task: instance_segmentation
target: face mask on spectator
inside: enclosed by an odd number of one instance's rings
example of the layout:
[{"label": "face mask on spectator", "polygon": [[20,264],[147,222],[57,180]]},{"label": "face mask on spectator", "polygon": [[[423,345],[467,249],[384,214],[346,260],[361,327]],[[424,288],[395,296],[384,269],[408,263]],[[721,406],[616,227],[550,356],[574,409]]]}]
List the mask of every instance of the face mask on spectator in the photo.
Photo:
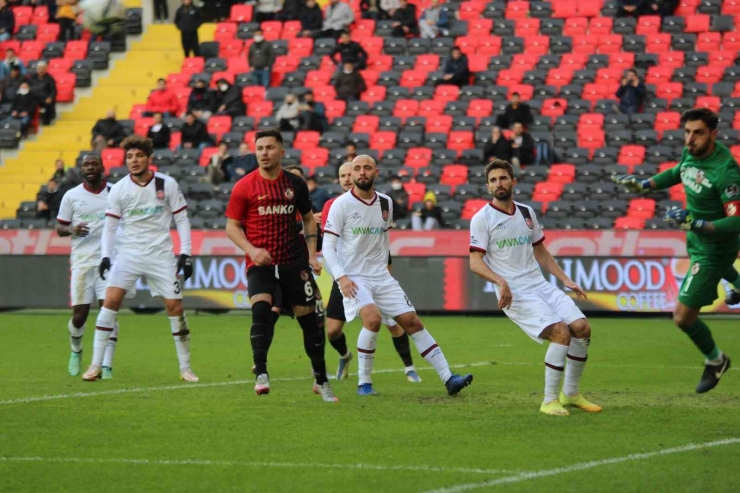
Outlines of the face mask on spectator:
[{"label": "face mask on spectator", "polygon": [[396,183],[391,183],[391,188],[396,191],[399,190],[401,190],[403,187],[402,183],[400,183],[394,182]]},{"label": "face mask on spectator", "polygon": [[29,89],[23,88],[18,90],[18,93],[22,95],[25,95],[29,93]]},{"label": "face mask on spectator", "polygon": [[219,84],[219,89],[223,92],[227,91],[229,87],[227,84],[221,84],[220,86]]},{"label": "face mask on spectator", "polygon": [[260,35],[256,35],[258,36],[254,36],[254,42],[259,43],[261,43],[264,39],[264,37]]},{"label": "face mask on spectator", "polygon": [[343,69],[343,72],[346,74],[351,74],[352,72],[352,70],[350,69],[345,69],[347,68]]}]

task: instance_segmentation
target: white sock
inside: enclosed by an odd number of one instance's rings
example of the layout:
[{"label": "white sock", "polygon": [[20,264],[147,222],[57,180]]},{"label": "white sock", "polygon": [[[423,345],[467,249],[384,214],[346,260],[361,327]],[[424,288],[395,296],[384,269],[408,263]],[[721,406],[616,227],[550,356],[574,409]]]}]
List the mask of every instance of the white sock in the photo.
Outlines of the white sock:
[{"label": "white sock", "polygon": [[102,366],[104,355],[109,338],[111,336],[116,324],[117,312],[103,307],[100,311],[96,321],[96,328],[94,340],[94,348],[93,352],[92,365],[98,366]]},{"label": "white sock", "polygon": [[70,336],[70,340],[71,350],[77,353],[82,350],[82,339],[86,329],[86,324],[84,324],[79,328],[75,327],[71,318],[68,323],[68,328]]},{"label": "white sock", "polygon": [[547,403],[558,400],[558,395],[568,352],[569,346],[554,343],[550,343],[549,347],[546,353],[545,360],[545,392],[544,403]]},{"label": "white sock", "polygon": [[105,350],[103,362],[103,367],[113,368],[113,361],[118,338],[119,329],[119,325],[116,319],[114,330],[110,336]]},{"label": "white sock", "polygon": [[409,373],[411,371],[416,371],[414,365],[410,365],[412,366],[408,366],[404,368],[405,373]]},{"label": "white sock", "polygon": [[374,362],[374,356],[378,334],[377,332],[373,332],[363,327],[358,337],[357,346],[359,386],[366,383],[372,383],[372,370]]},{"label": "white sock", "polygon": [[573,397],[579,393],[579,383],[586,363],[588,348],[590,341],[588,338],[582,339],[571,337],[571,341],[567,353],[567,364],[564,375],[564,380],[563,391],[566,396]]},{"label": "white sock", "polygon": [[420,331],[410,336],[419,352],[424,359],[434,367],[442,381],[446,383],[452,375],[450,368],[443,353],[430,333],[425,328]]},{"label": "white sock", "polygon": [[168,317],[170,322],[172,335],[173,335],[181,371],[190,368],[190,333],[185,315],[184,313],[180,316]]},{"label": "white sock", "polygon": [[715,359],[706,359],[705,357],[705,364],[709,364],[715,366],[722,364],[724,360],[724,355],[722,351],[720,351],[718,357]]}]

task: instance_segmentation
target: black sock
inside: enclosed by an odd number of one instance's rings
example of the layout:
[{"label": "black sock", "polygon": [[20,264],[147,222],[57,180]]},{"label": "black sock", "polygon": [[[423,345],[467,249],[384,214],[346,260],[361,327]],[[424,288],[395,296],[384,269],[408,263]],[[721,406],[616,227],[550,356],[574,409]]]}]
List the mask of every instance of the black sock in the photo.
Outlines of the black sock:
[{"label": "black sock", "polygon": [[272,317],[271,307],[267,302],[261,301],[254,304],[252,308],[253,314],[253,321],[250,333],[250,341],[252,349],[256,375],[267,374],[267,355],[274,336],[274,324],[270,322],[274,319]]},{"label": "black sock", "polygon": [[340,357],[344,357],[348,352],[347,344],[346,342],[346,338],[343,331],[338,338],[333,340],[329,337],[329,341],[332,347],[339,353]]},{"label": "black sock", "polygon": [[327,382],[326,367],[324,356],[325,340],[324,330],[319,327],[318,318],[315,312],[296,318],[303,331],[304,339],[304,348],[311,361],[315,380],[319,386]]},{"label": "black sock", "polygon": [[405,332],[400,336],[392,338],[395,348],[399,355],[403,361],[404,365],[407,367],[413,366],[413,362],[410,349],[409,337]]},{"label": "black sock", "polygon": [[278,312],[271,311],[271,323],[273,326],[273,328],[276,324],[280,316],[280,313]]}]

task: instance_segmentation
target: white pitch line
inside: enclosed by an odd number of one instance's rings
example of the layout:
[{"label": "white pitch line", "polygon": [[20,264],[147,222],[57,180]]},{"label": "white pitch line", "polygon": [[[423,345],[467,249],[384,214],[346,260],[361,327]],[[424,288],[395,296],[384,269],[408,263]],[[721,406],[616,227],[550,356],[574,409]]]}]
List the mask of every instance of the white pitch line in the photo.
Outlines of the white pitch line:
[{"label": "white pitch line", "polygon": [[[22,398],[0,401],[0,405],[23,404],[73,398],[93,397],[103,395],[113,395],[133,393],[165,391],[195,388],[203,388],[225,386],[248,384],[252,384],[255,380],[236,380],[232,381],[208,383],[193,383],[167,386],[127,388],[111,390],[106,390],[94,392],[78,392],[69,394],[47,395],[43,396]],[[492,365],[491,361],[468,364],[451,365],[451,368],[459,369],[464,368],[486,366]],[[301,381],[310,380],[310,377],[294,377],[290,378],[279,378],[271,379],[272,382],[278,382]],[[403,372],[403,369],[384,369],[375,371],[372,373],[390,373]],[[430,371],[434,369],[426,367],[417,369],[417,371]]]},{"label": "white pitch line", "polygon": [[626,462],[643,460],[661,456],[693,451],[708,448],[736,444],[740,444],[740,438],[727,438],[727,439],[666,449],[660,451],[632,454],[626,456],[579,463],[564,467],[521,473],[496,479],[475,483],[470,483],[427,491],[423,493],[459,493],[465,491],[515,483],[547,477],[609,465]]},{"label": "white pitch line", "polygon": [[189,459],[185,460],[159,460],[115,458],[78,458],[40,457],[36,456],[26,457],[0,456],[0,462],[46,462],[65,463],[104,464],[108,463],[117,464],[156,465],[178,466],[183,465],[209,466],[248,467],[295,468],[357,469],[362,470],[431,472],[447,473],[451,472],[490,475],[517,473],[517,471],[507,470],[498,470],[471,468],[457,468],[404,465],[381,465],[357,463],[353,464],[304,463],[274,462],[251,462]]}]

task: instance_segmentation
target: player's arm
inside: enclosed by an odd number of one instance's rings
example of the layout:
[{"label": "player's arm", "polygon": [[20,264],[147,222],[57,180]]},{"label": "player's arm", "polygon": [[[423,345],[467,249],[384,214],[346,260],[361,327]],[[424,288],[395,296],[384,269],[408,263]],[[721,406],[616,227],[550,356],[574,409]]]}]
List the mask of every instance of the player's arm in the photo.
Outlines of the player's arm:
[{"label": "player's arm", "polygon": [[356,295],[357,285],[348,277],[336,250],[337,242],[343,229],[344,217],[342,204],[334,203],[330,209],[324,228],[324,243],[322,253],[326,263],[331,273],[338,285],[343,296],[352,298]]},{"label": "player's arm", "polygon": [[317,258],[317,225],[312,211],[312,207],[307,186],[302,180],[296,188],[296,202],[297,210],[301,215],[305,240],[308,248],[309,263],[315,275],[320,275],[321,271],[321,265]]},{"label": "player's arm", "polygon": [[180,253],[177,266],[177,272],[182,272],[185,282],[192,276],[193,268],[193,263],[191,255],[192,250],[191,229],[189,218],[187,214],[187,203],[179,186],[174,180],[168,182],[170,188],[169,199],[169,204],[178,233],[180,244]]},{"label": "player's arm", "polygon": [[494,284],[499,288],[498,308],[502,309],[510,307],[513,297],[507,282],[504,278],[494,272],[484,261],[485,251],[471,247],[469,264],[470,268],[473,273]]},{"label": "player's arm", "polygon": [[55,229],[59,237],[75,236],[84,237],[89,234],[88,222],[82,222],[72,227],[73,209],[72,204],[67,194],[65,194],[61,202],[57,218],[57,223]]},{"label": "player's arm", "polygon": [[568,277],[551,254],[543,242],[541,242],[533,247],[533,251],[535,259],[540,266],[563,283],[565,287],[574,291],[579,299],[587,299],[586,293]]},{"label": "player's arm", "polygon": [[[271,259],[265,250],[257,248],[247,240],[244,230],[242,228],[241,222],[228,216],[227,221],[226,230],[227,237],[240,249],[254,261],[256,265],[266,265],[270,263]],[[264,260],[260,255],[260,251],[265,253],[268,258]]]},{"label": "player's arm", "polygon": [[635,175],[612,175],[611,180],[618,185],[623,185],[628,191],[636,193],[646,193],[653,190],[659,190],[666,189],[681,183],[680,172],[680,162],[679,165],[658,174],[651,178],[642,180],[638,179]]}]

